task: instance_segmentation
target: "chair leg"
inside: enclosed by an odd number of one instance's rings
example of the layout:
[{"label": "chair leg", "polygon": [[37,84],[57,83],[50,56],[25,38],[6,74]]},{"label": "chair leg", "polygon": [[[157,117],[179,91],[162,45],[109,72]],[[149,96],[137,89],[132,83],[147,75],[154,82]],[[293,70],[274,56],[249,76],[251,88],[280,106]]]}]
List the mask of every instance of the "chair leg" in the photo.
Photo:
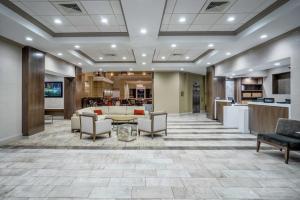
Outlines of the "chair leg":
[{"label": "chair leg", "polygon": [[93,135],[93,142],[95,142],[96,136],[95,132]]},{"label": "chair leg", "polygon": [[111,137],[111,130],[109,133],[109,137]]},{"label": "chair leg", "polygon": [[258,140],[257,141],[257,146],[256,151],[259,152],[261,142]]},{"label": "chair leg", "polygon": [[140,137],[140,130],[138,130],[138,134]]},{"label": "chair leg", "polygon": [[286,148],[285,149],[285,163],[288,164],[289,158],[289,151],[290,151],[288,147]]},{"label": "chair leg", "polygon": [[154,136],[153,131],[151,134],[153,140]]},{"label": "chair leg", "polygon": [[165,135],[167,136],[167,128],[165,131]]}]

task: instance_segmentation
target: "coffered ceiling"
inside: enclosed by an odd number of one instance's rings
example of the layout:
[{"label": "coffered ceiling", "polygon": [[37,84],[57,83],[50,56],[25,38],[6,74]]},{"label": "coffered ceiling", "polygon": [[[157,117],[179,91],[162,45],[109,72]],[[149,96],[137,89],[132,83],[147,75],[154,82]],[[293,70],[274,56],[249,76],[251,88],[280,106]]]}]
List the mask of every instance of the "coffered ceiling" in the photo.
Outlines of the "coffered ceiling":
[{"label": "coffered ceiling", "polygon": [[127,32],[125,20],[122,9],[121,4],[119,0],[102,0],[98,1],[92,0],[89,1],[85,0],[74,0],[70,1],[62,0],[11,0],[14,4],[55,33],[84,32]]},{"label": "coffered ceiling", "polygon": [[[186,71],[196,73],[205,73],[206,67],[236,55],[248,49],[263,43],[300,26],[300,0],[213,0],[214,4],[211,6],[212,0],[0,0],[0,36],[12,40],[22,45],[28,45],[61,58],[88,71]],[[77,13],[73,10],[69,11],[63,10],[57,4],[71,4],[76,4],[81,11]],[[205,9],[209,6],[214,8],[212,12]],[[226,2],[226,6],[219,3]]]},{"label": "coffered ceiling", "polygon": [[240,27],[274,3],[277,0],[228,0],[224,1],[206,0],[167,0],[165,9],[160,30],[162,32],[185,31],[235,31]]}]

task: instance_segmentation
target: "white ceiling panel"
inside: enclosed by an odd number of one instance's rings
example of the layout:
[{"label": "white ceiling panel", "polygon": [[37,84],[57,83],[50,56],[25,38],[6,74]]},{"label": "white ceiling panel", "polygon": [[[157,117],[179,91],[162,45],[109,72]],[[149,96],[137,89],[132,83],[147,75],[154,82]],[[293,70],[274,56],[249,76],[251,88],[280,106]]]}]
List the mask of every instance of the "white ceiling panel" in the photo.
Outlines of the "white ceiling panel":
[{"label": "white ceiling panel", "polygon": [[22,1],[25,6],[32,11],[37,15],[54,15],[59,16],[61,15],[58,11],[51,3],[46,1],[42,2],[41,1],[37,2],[27,1]]},{"label": "white ceiling panel", "polygon": [[73,26],[56,26],[56,30],[59,32],[78,32],[76,28]]},{"label": "white ceiling panel", "polygon": [[189,31],[208,31],[212,25],[191,25],[188,30]]},{"label": "white ceiling panel", "polygon": [[228,13],[249,13],[255,11],[255,9],[259,7],[259,5],[264,1],[262,0],[237,0],[228,11]]},{"label": "white ceiling panel", "polygon": [[117,21],[118,24],[124,26],[125,26],[125,21],[123,15],[115,15],[115,17]]},{"label": "white ceiling panel", "polygon": [[168,25],[166,25],[162,24],[161,29],[161,31],[167,31],[168,29]]},{"label": "white ceiling panel", "polygon": [[253,11],[253,12],[258,13],[262,11],[266,8],[270,6],[271,4],[275,3],[276,0],[265,0],[254,10]]},{"label": "white ceiling panel", "polygon": [[117,0],[114,0],[110,1],[111,6],[113,10],[114,14],[118,15],[122,15],[123,13],[122,14],[122,9],[119,1]]},{"label": "white ceiling panel", "polygon": [[201,9],[204,4],[205,4],[206,0],[177,0],[174,11],[174,13],[198,13]]},{"label": "white ceiling panel", "polygon": [[173,13],[174,8],[176,3],[176,0],[165,0],[167,1],[166,10],[165,8],[165,13],[170,13],[168,14]]},{"label": "white ceiling panel", "polygon": [[119,26],[121,32],[127,32],[127,30],[126,26]]},{"label": "white ceiling panel", "polygon": [[[244,19],[250,14],[225,14],[215,23],[218,24],[223,25],[227,25],[238,24],[244,21]],[[227,21],[228,17],[234,17],[235,19],[234,21],[230,22]]]},{"label": "white ceiling panel", "polygon": [[98,26],[99,30],[102,32],[120,32],[120,26]]},{"label": "white ceiling panel", "polygon": [[[91,17],[94,22],[97,26],[114,26],[118,25],[117,21],[115,17],[115,15],[91,15]],[[104,18],[108,20],[108,23],[107,24],[103,24],[100,20]]]},{"label": "white ceiling panel", "polygon": [[194,21],[195,22],[192,24],[209,25],[216,23],[218,19],[223,15],[221,14],[199,14]]},{"label": "white ceiling panel", "polygon": [[91,20],[89,16],[66,16],[66,17],[73,25],[78,26],[90,26],[94,25],[92,20]]},{"label": "white ceiling panel", "polygon": [[113,11],[111,6],[109,2],[110,1],[81,1],[81,3],[84,7],[88,14],[113,14]]},{"label": "white ceiling panel", "polygon": [[162,21],[162,24],[169,24],[172,14],[165,14]]},{"label": "white ceiling panel", "polygon": [[188,29],[189,25],[169,25],[168,27],[168,31],[186,31]]},{"label": "white ceiling panel", "polygon": [[[194,19],[196,16],[196,14],[172,14],[169,24],[179,24],[177,25],[184,24],[191,24]],[[183,17],[187,20],[183,23],[179,22],[180,17],[181,18]]]},{"label": "white ceiling panel", "polygon": [[79,32],[99,32],[98,28],[95,26],[76,26],[76,28],[78,31]]},{"label": "white ceiling panel", "polygon": [[[53,26],[58,26],[56,27],[65,26],[71,26],[72,24],[63,16],[34,16],[35,18],[38,17],[43,21],[47,23],[47,24],[51,24]],[[62,24],[55,24],[54,21],[56,19],[60,19],[62,22]]]}]

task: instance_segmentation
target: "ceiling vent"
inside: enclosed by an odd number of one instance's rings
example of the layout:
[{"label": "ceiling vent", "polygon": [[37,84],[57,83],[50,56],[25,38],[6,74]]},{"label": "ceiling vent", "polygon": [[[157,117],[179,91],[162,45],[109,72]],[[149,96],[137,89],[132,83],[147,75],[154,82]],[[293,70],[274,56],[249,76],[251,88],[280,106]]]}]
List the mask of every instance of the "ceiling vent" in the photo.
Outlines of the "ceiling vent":
[{"label": "ceiling vent", "polygon": [[225,11],[228,7],[230,5],[230,1],[211,1],[207,4],[205,8],[205,12],[210,12],[219,13],[219,12],[221,13]]},{"label": "ceiling vent", "polygon": [[116,55],[117,54],[109,53],[108,54],[104,54],[105,57],[115,57]]},{"label": "ceiling vent", "polygon": [[171,54],[171,56],[182,56],[184,54],[178,53],[175,53]]},{"label": "ceiling vent", "polygon": [[64,16],[69,15],[81,15],[85,14],[85,11],[81,5],[81,4],[75,1],[60,1],[58,2],[52,2],[53,4]]}]

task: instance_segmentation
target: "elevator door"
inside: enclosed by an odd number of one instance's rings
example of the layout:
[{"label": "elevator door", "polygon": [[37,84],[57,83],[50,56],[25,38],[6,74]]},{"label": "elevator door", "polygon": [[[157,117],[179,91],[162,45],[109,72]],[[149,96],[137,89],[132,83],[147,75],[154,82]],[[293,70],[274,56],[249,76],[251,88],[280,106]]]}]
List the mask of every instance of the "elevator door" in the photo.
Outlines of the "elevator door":
[{"label": "elevator door", "polygon": [[193,113],[200,113],[200,86],[199,82],[195,82],[193,85]]}]

